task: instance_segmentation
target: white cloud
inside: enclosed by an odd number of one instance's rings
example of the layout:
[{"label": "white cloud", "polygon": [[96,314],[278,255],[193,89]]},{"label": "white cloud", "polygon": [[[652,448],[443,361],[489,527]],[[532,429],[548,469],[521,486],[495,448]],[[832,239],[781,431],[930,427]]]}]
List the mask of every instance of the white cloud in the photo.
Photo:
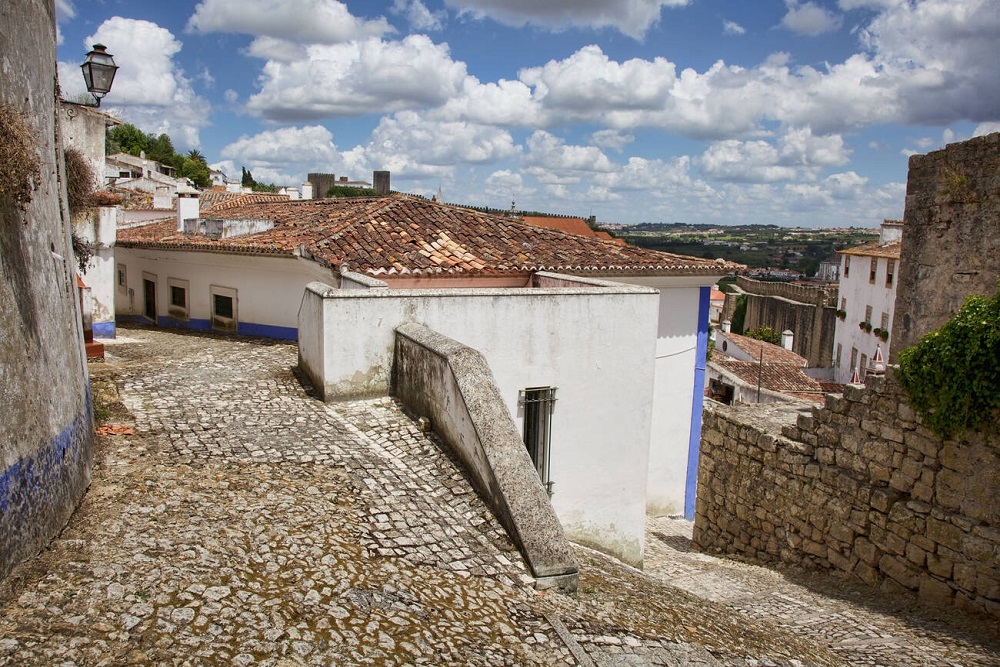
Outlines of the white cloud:
[{"label": "white cloud", "polygon": [[445,0],[445,4],[464,13],[479,17],[488,17],[503,24],[520,27],[528,24],[556,29],[571,27],[598,28],[612,27],[635,39],[641,39],[647,30],[660,19],[662,8],[682,7],[689,4],[690,0],[548,0],[540,2],[536,0]]},{"label": "white cloud", "polygon": [[787,12],[780,25],[793,32],[810,36],[814,36],[839,29],[842,24],[842,17],[831,12],[827,9],[811,1],[801,4],[795,0],[786,0]]},{"label": "white cloud", "polygon": [[402,40],[389,42],[373,39],[328,46],[314,45],[307,48],[308,58],[290,63],[268,61],[260,77],[261,90],[248,99],[247,108],[252,112],[273,120],[294,121],[439,106],[460,93],[467,77],[465,65],[451,59],[446,45],[437,45],[424,35],[411,35]]},{"label": "white cloud", "polygon": [[[191,82],[177,65],[176,57],[182,46],[170,31],[149,21],[113,17],[100,25],[93,35],[86,38],[86,44],[101,43],[106,45],[119,67],[111,91],[104,100],[105,105],[118,111],[116,115],[148,132],[169,134],[178,150],[193,148],[200,145],[199,131],[209,123],[210,104],[192,90]],[[78,99],[86,94],[78,63],[59,62],[60,84],[67,99]]]},{"label": "white cloud", "polygon": [[617,130],[606,129],[597,131],[590,135],[590,142],[594,145],[603,148],[614,150],[621,153],[625,147],[635,141],[635,137],[633,135]]},{"label": "white cloud", "polygon": [[713,143],[698,160],[702,173],[713,179],[738,182],[770,182],[794,179],[798,173],[794,167],[779,164],[779,154],[776,148],[762,140],[744,142],[739,140],[731,139]]},{"label": "white cloud", "polygon": [[75,8],[71,0],[56,0],[55,4],[56,16],[56,44],[61,45],[64,41],[60,26],[59,24],[67,20],[74,18],[76,14]]},{"label": "white cloud", "polygon": [[252,171],[255,179],[261,182],[272,182],[282,185],[298,185],[307,173],[313,171],[335,173],[343,163],[331,133],[324,127],[316,125],[291,127],[265,131],[252,136],[243,136],[221,149],[220,153],[231,167],[232,172],[222,168],[232,179],[238,167],[245,167]]},{"label": "white cloud", "polygon": [[395,14],[403,16],[407,21],[412,29],[420,31],[438,31],[443,29],[448,14],[442,10],[432,12],[419,0],[394,0],[390,11]]},{"label": "white cloud", "polygon": [[651,110],[662,108],[667,100],[675,74],[675,65],[662,57],[651,60],[634,59],[619,63],[608,58],[597,45],[582,48],[565,60],[549,62],[542,67],[525,69],[519,73],[520,80],[535,89],[534,96],[537,101],[552,110],[575,115],[589,115],[592,109]]},{"label": "white cloud", "polygon": [[545,131],[540,130],[533,133],[526,142],[528,149],[526,160],[529,165],[537,166],[557,174],[568,172],[610,172],[616,168],[607,157],[597,147],[587,146],[566,145],[563,140]]},{"label": "white cloud", "polygon": [[462,122],[438,122],[428,120],[418,113],[407,111],[382,118],[365,149],[368,160],[376,169],[379,163],[387,163],[404,155],[410,164],[420,164],[441,167],[462,164],[489,164],[516,157],[520,153],[510,134],[502,129]]},{"label": "white cloud", "polygon": [[746,141],[732,139],[714,142],[697,161],[705,176],[724,181],[762,183],[803,179],[812,181],[824,167],[845,165],[850,159],[840,135],[814,136],[810,128],[790,128],[778,139],[777,146],[764,140]]},{"label": "white cloud", "polygon": [[963,119],[979,122],[994,122],[1000,119],[1000,80],[995,71],[997,44],[1000,39],[1000,14],[995,0],[924,0],[920,2],[888,2],[886,9],[873,20],[862,33],[862,40],[883,78],[892,82],[902,103],[898,120],[914,124],[944,124]]},{"label": "white cloud", "polygon": [[532,196],[535,192],[535,188],[526,188],[522,174],[506,169],[493,172],[484,181],[486,195],[499,199],[513,198],[514,202],[521,196]]},{"label": "white cloud", "polygon": [[392,31],[386,19],[364,20],[354,17],[343,3],[336,0],[285,0],[279,3],[268,0],[201,0],[187,24],[187,30],[195,33],[233,32],[269,37],[296,42],[323,44],[337,44],[365,37],[380,36]]},{"label": "white cloud", "polygon": [[981,136],[993,133],[1000,132],[1000,122],[985,122],[977,125],[972,134],[972,136]]},{"label": "white cloud", "polygon": [[723,33],[729,35],[742,35],[746,33],[746,29],[739,24],[730,20],[724,20],[723,25]]}]

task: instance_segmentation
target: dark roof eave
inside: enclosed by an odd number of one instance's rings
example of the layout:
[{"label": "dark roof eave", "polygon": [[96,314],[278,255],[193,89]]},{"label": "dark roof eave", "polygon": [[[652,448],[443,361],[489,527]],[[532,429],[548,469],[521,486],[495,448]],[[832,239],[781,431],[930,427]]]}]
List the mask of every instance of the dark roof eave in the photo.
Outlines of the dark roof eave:
[{"label": "dark roof eave", "polygon": [[248,246],[228,246],[188,243],[187,244],[139,241],[117,241],[116,246],[125,248],[204,252],[223,254],[248,255],[254,256],[258,255],[295,256],[295,252],[291,250],[282,248],[267,248]]}]

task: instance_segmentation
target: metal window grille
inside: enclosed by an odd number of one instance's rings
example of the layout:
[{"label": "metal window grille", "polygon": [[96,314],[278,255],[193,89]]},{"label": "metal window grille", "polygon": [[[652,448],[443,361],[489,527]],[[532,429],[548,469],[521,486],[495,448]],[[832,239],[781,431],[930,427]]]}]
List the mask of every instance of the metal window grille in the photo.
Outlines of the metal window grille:
[{"label": "metal window grille", "polygon": [[523,410],[523,439],[531,459],[547,492],[551,497],[553,482],[550,476],[551,437],[551,426],[556,398],[556,387],[530,387],[519,392],[519,405]]}]

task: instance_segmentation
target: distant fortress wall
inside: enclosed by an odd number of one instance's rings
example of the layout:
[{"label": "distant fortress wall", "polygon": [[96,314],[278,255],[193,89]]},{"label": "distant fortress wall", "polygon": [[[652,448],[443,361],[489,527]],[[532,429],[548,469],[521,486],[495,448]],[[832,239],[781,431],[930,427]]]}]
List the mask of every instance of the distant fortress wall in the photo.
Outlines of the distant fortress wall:
[{"label": "distant fortress wall", "polygon": [[836,310],[838,291],[836,287],[813,287],[777,282],[766,282],[738,276],[735,285],[736,293],[727,294],[722,314],[722,320],[732,320],[739,295],[746,295],[747,303],[744,332],[768,325],[779,332],[790,330],[793,334],[793,351],[807,359],[809,367],[826,368],[831,367],[834,341]]}]

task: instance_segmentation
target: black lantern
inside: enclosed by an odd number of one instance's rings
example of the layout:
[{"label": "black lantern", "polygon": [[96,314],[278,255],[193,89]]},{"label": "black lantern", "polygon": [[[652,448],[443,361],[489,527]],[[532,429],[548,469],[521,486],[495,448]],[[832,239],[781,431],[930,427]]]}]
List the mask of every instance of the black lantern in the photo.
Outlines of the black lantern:
[{"label": "black lantern", "polygon": [[114,62],[113,56],[106,52],[106,47],[101,44],[95,44],[92,51],[86,53],[86,60],[81,66],[88,91],[93,95],[99,108],[102,99],[110,90],[118,67]]}]

